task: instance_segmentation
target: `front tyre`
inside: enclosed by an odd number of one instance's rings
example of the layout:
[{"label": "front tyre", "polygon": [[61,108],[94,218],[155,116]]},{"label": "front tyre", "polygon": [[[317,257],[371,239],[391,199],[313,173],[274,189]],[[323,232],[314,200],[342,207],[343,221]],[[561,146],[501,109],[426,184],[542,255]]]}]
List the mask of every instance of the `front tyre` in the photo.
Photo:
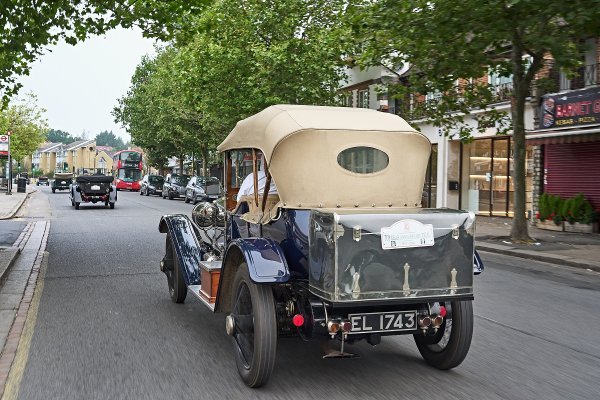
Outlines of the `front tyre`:
[{"label": "front tyre", "polygon": [[114,209],[115,207],[115,203],[113,202],[111,202],[109,203],[110,209]]},{"label": "front tyre", "polygon": [[462,363],[466,356],[469,350],[472,338],[473,330],[473,314],[472,301],[454,301],[445,304],[447,312],[445,321],[434,336],[425,336],[420,333],[413,335],[418,349],[425,361],[430,365],[441,370],[447,370],[456,367]]},{"label": "front tyre", "polygon": [[252,282],[249,276],[247,263],[242,263],[239,267],[233,282],[232,293],[232,311],[231,316],[234,321],[234,328],[232,334],[235,359],[239,374],[246,385],[253,388],[266,384],[272,373],[275,362],[277,342],[277,326],[275,314],[275,304],[271,288],[267,285],[259,285]]},{"label": "front tyre", "polygon": [[80,206],[80,203],[79,202],[75,202],[74,205],[75,205],[75,209],[78,210],[79,210]]},{"label": "front tyre", "polygon": [[165,261],[168,262],[164,271],[167,277],[170,297],[174,303],[183,303],[187,295],[187,289],[182,274],[175,248],[169,235],[166,238]]}]

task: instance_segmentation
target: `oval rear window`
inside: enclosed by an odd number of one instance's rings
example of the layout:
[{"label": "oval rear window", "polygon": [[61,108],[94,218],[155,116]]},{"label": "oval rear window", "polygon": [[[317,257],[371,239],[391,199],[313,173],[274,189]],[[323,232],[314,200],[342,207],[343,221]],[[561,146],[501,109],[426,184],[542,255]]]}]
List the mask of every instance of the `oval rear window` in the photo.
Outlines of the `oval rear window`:
[{"label": "oval rear window", "polygon": [[362,146],[349,148],[339,153],[337,159],[338,164],[343,168],[354,173],[367,174],[378,172],[386,168],[389,162],[388,154],[376,148]]}]

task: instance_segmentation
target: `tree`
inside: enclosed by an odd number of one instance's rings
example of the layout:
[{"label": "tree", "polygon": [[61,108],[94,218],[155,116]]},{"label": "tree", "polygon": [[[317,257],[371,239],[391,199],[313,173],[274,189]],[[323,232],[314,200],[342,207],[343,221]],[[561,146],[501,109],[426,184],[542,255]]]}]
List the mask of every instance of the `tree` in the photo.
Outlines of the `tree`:
[{"label": "tree", "polygon": [[78,137],[73,137],[70,133],[60,130],[49,129],[46,133],[46,139],[48,142],[57,143],[69,144],[82,138]]},{"label": "tree", "polygon": [[140,26],[147,36],[168,38],[173,31],[185,25],[185,20],[201,12],[208,0],[171,0],[167,2],[159,0],[64,0],[39,1],[3,0],[0,9],[0,95],[3,109],[7,105],[10,97],[16,94],[22,85],[18,81],[19,76],[29,74],[31,63],[40,57],[47,47],[56,43],[62,39],[73,45],[94,34],[101,34],[117,26],[130,27],[134,25]]},{"label": "tree", "polygon": [[174,33],[175,43],[161,50],[155,59],[144,58],[136,70],[130,89],[114,110],[115,119],[125,126],[131,134],[133,142],[149,150],[162,151],[165,156],[177,156],[182,164],[186,155],[202,161],[203,174],[207,174],[208,164],[214,156],[216,147],[234,126],[237,121],[257,112],[270,105],[280,103],[305,104],[335,104],[338,84],[344,77],[341,61],[342,46],[338,38],[341,29],[339,16],[343,10],[343,1],[314,1],[300,2],[293,0],[275,2],[222,0],[216,2],[200,15],[185,21],[186,30]]},{"label": "tree", "polygon": [[11,156],[14,160],[21,162],[25,156],[31,155],[44,140],[47,129],[47,122],[42,116],[45,110],[37,106],[36,99],[31,93],[26,98],[20,99],[15,103],[11,103],[5,110],[0,112],[0,132],[11,132],[10,142]]},{"label": "tree", "polygon": [[[445,95],[437,106],[451,124],[461,120],[450,117],[450,111],[459,109],[461,100],[471,94],[471,99],[480,99],[480,108],[485,108],[485,88],[477,85],[465,87],[459,96],[451,96],[457,79],[476,79],[487,73],[489,68],[495,69],[503,76],[512,77],[511,110],[511,124],[514,143],[514,216],[511,232],[514,241],[530,241],[525,212],[525,141],[524,114],[526,98],[537,74],[543,69],[545,56],[551,55],[565,70],[577,66],[582,58],[581,39],[600,34],[600,0],[572,1],[566,8],[564,2],[553,0],[499,0],[484,2],[472,0],[410,0],[404,1],[382,0],[375,2],[366,2],[352,9],[354,24],[360,47],[360,61],[367,65],[380,64],[396,66],[408,63],[412,69],[409,86],[420,93],[437,91]],[[432,122],[445,125],[439,112]],[[468,137],[468,129],[463,126],[460,131],[464,137]]]},{"label": "tree", "polygon": [[120,137],[116,137],[116,135],[111,131],[103,131],[98,134],[95,138],[96,145],[101,146],[109,146],[115,148],[115,150],[120,150],[127,149],[123,141]]}]

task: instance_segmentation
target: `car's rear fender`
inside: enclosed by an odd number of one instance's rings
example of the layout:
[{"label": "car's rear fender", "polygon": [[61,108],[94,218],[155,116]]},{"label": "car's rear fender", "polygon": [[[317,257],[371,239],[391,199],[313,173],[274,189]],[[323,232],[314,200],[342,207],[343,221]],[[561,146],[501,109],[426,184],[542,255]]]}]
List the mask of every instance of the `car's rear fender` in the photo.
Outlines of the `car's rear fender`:
[{"label": "car's rear fender", "polygon": [[229,312],[231,308],[231,292],[233,280],[238,269],[243,262],[246,262],[251,280],[256,283],[261,284],[284,283],[288,281],[290,276],[289,269],[283,252],[280,246],[272,240],[264,238],[246,238],[232,240],[229,244],[224,254],[219,284],[219,288],[215,306],[215,312]]},{"label": "car's rear fender", "polygon": [[171,239],[174,247],[176,256],[184,278],[186,285],[196,285],[200,284],[199,265],[202,258],[202,251],[194,230],[192,223],[188,217],[182,214],[166,215],[162,217],[159,223],[159,231],[162,233],[167,233]]}]

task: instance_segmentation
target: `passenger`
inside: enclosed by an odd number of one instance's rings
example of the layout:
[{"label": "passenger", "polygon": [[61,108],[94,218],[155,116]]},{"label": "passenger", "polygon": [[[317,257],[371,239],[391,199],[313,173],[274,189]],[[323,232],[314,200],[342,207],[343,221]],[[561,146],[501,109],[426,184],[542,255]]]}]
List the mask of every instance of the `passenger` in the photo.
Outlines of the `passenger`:
[{"label": "passenger", "polygon": [[[241,185],[238,194],[237,198],[239,203],[244,196],[254,196],[254,176],[251,172],[244,180]],[[264,171],[258,171],[258,192],[259,196],[263,194],[266,182],[266,175]],[[275,183],[272,179],[270,185],[269,194],[278,194]]]}]

